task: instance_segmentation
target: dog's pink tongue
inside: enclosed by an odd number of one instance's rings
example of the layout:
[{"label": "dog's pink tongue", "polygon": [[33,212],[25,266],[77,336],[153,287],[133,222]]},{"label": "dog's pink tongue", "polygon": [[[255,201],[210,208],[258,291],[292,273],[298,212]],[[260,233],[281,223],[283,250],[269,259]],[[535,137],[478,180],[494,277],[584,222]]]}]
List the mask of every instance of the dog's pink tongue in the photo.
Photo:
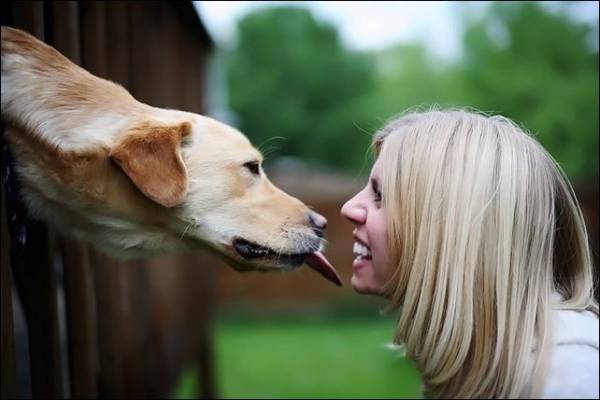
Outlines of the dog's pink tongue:
[{"label": "dog's pink tongue", "polygon": [[306,264],[318,272],[326,278],[339,286],[343,286],[341,280],[336,270],[321,252],[315,252],[308,255],[305,260]]}]

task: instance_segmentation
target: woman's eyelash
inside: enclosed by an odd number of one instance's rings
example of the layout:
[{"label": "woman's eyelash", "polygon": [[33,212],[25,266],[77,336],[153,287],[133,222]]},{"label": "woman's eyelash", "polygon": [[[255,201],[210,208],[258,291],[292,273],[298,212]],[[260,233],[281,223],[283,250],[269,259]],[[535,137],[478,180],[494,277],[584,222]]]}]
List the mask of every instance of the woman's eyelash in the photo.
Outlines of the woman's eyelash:
[{"label": "woman's eyelash", "polygon": [[375,200],[377,202],[381,202],[382,200],[382,196],[380,191],[374,190]]},{"label": "woman's eyelash", "polygon": [[372,180],[371,183],[372,190],[374,194],[374,198],[375,202],[381,202],[382,198],[381,192],[380,192],[378,183],[374,180]]}]

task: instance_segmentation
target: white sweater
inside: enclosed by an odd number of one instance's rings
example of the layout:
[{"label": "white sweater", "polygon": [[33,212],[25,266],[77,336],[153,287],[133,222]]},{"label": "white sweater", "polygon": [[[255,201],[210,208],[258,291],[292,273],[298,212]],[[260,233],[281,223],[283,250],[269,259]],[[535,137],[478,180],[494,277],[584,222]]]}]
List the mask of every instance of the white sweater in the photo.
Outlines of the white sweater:
[{"label": "white sweater", "polygon": [[599,319],[590,311],[579,312],[570,310],[554,310],[551,314],[553,330],[550,367],[542,395],[542,398],[599,398]]}]

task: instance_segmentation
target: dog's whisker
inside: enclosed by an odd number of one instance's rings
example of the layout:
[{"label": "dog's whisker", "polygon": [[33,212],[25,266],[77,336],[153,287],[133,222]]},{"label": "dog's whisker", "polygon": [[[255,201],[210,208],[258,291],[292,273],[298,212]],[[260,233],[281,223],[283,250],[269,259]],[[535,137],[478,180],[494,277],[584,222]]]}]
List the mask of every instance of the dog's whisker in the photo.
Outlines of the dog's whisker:
[{"label": "dog's whisker", "polygon": [[193,226],[195,226],[195,224],[193,220],[192,222],[188,223],[182,233],[180,237],[179,236],[179,240],[182,240],[186,234],[189,229]]},{"label": "dog's whisker", "polygon": [[317,240],[321,246],[325,239],[318,238],[312,233],[307,232],[306,227],[294,226],[286,226],[285,232],[294,245],[295,252],[301,253],[306,251],[307,249],[314,248],[315,240]]},{"label": "dog's whisker", "polygon": [[259,145],[257,147],[262,153],[263,149],[263,145],[264,146],[270,142],[276,140],[286,140],[286,138],[281,136],[274,136],[269,138],[264,141]]}]

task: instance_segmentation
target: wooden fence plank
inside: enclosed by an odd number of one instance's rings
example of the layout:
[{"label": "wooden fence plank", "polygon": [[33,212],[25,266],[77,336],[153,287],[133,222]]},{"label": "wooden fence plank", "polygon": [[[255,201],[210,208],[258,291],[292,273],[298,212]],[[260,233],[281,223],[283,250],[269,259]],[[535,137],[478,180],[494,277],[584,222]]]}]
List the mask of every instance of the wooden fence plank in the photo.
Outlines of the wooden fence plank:
[{"label": "wooden fence plank", "polygon": [[[66,312],[66,321],[68,336],[69,375],[71,396],[76,398],[97,396],[97,345],[94,290],[92,280],[92,276],[87,245],[83,244],[71,239],[63,239],[61,244],[64,270],[64,281]],[[49,6],[46,13],[47,23],[52,29],[46,29],[47,35],[51,37],[46,41],[75,63],[81,64],[79,24],[79,10],[78,3],[73,1],[53,1]]]},{"label": "wooden fence plank", "polygon": [[30,361],[31,365],[32,393],[34,398],[49,398],[62,397],[62,381],[58,325],[58,315],[56,291],[56,277],[52,263],[53,251],[49,246],[47,228],[42,224],[30,221],[25,224],[27,233],[25,246],[22,253],[14,257],[11,251],[11,261],[16,286],[21,299],[28,327]]},{"label": "wooden fence plank", "polygon": [[[23,219],[22,225],[24,242],[18,248],[11,252],[11,261],[15,283],[22,301],[29,332],[30,369],[31,373],[33,397],[40,398],[62,397],[62,375],[61,371],[57,300],[56,293],[56,279],[54,267],[53,249],[49,246],[47,230],[45,224],[28,220],[24,208],[20,211]],[[26,1],[13,3],[13,22],[15,27],[25,30],[44,40],[44,6],[43,2]]]},{"label": "wooden fence plank", "polygon": [[[98,396],[103,397],[122,397],[126,395],[123,372],[123,355],[130,351],[125,347],[126,339],[123,330],[126,322],[123,318],[124,298],[121,290],[123,278],[122,263],[113,259],[98,251],[92,249],[89,254],[92,269],[96,304],[96,314],[98,349]],[[82,66],[95,75],[110,79],[109,72],[109,59],[107,37],[107,10],[111,7],[111,3],[99,2],[80,3],[80,29],[82,48]]]},{"label": "wooden fence plank", "polygon": [[90,263],[88,246],[68,239],[63,239],[63,250],[65,297],[66,303],[69,351],[71,398],[92,398],[98,396],[97,380],[98,370],[98,355],[95,300],[94,293],[93,278]]},{"label": "wooden fence plank", "polygon": [[122,398],[125,394],[123,379],[123,355],[129,351],[125,344],[126,337],[123,333],[125,322],[122,318],[124,303],[123,293],[121,289],[123,283],[122,264],[95,250],[90,249],[90,257],[94,280],[94,287],[96,295],[96,305],[99,365],[98,380],[98,397],[105,397]]},{"label": "wooden fence plank", "polygon": [[12,4],[13,19],[14,27],[24,30],[28,32],[39,39],[44,40],[44,4],[40,1],[13,1]]},{"label": "wooden fence plank", "polygon": [[106,30],[107,37],[106,41],[108,50],[110,55],[107,60],[108,76],[113,81],[118,83],[127,89],[131,91],[131,56],[130,41],[129,2],[121,1],[113,1],[106,8],[106,25],[110,28]]},{"label": "wooden fence plank", "polygon": [[107,46],[106,39],[107,35],[106,22],[106,3],[101,1],[85,2],[80,3],[80,22],[81,38],[82,66],[93,74],[103,78],[108,78],[107,58]]},{"label": "wooden fence plank", "polygon": [[[17,398],[16,370],[15,342],[12,307],[12,281],[9,254],[10,245],[9,240],[6,213],[6,203],[4,187],[5,181],[5,166],[3,161],[2,165],[1,192],[1,257],[1,282],[1,350],[0,357],[2,361],[1,376],[1,398]],[[0,147],[0,151],[4,152],[4,144],[2,140]]]}]

